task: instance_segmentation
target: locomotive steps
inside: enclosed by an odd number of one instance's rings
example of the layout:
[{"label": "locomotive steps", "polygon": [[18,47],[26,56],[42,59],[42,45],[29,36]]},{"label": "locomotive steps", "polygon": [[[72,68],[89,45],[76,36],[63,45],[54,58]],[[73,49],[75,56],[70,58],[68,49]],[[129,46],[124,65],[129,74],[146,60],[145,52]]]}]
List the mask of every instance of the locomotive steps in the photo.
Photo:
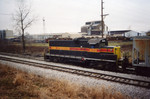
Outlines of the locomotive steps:
[{"label": "locomotive steps", "polygon": [[2,60],[16,63],[28,65],[35,67],[38,67],[46,69],[54,70],[58,71],[65,72],[78,75],[89,77],[101,80],[105,80],[118,83],[129,85],[131,85],[144,88],[149,89],[150,89],[150,80],[138,79],[134,78],[126,77],[122,75],[123,76],[112,74],[108,74],[101,72],[95,72],[92,70],[86,69],[82,70],[84,69],[78,69],[80,68],[76,69],[75,67],[62,66],[64,65],[60,64],[48,63],[43,61],[31,60],[23,58],[14,57],[2,55],[0,55],[0,60]]}]

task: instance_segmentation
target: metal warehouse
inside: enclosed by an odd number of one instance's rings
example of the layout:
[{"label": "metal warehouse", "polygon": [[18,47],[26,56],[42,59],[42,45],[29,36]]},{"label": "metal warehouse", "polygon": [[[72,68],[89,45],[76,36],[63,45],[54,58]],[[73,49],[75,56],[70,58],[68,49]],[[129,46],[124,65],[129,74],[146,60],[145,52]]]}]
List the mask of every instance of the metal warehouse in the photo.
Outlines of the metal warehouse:
[{"label": "metal warehouse", "polygon": [[14,37],[13,35],[13,31],[11,30],[0,30],[0,39],[10,39]]}]

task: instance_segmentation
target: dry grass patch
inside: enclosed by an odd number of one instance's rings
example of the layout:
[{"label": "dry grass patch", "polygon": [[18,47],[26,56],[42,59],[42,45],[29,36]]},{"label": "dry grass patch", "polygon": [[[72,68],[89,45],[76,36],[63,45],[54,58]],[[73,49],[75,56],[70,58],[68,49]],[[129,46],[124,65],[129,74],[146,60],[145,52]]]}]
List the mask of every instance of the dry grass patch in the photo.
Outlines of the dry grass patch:
[{"label": "dry grass patch", "polygon": [[40,76],[37,76],[32,74],[28,74],[15,69],[0,65],[0,97],[7,99],[11,98],[14,99],[18,98],[21,99],[27,99],[31,98],[36,99],[54,99],[52,98],[59,99],[100,99],[130,99],[129,97],[124,95],[119,92],[116,91],[112,88],[106,88],[105,86],[101,87],[90,87],[78,85],[77,84],[66,81],[63,81],[55,79],[47,79]]},{"label": "dry grass patch", "polygon": [[42,56],[44,52],[44,50],[48,48],[48,46],[36,46],[31,44],[31,45],[26,46],[26,51],[27,52],[23,53],[23,51],[22,47],[21,42],[19,44],[11,43],[13,42],[1,41],[0,39],[0,52],[13,53],[20,54],[26,54],[34,56]]}]

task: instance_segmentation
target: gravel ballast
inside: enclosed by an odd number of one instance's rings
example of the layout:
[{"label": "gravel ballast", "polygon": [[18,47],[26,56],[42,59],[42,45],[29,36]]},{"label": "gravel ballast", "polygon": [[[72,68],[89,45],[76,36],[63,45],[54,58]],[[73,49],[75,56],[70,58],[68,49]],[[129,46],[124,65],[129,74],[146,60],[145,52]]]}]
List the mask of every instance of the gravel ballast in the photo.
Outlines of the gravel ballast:
[{"label": "gravel ballast", "polygon": [[30,59],[25,58],[15,57],[10,56],[0,55],[1,56],[3,57],[17,59],[27,61],[39,63],[45,64],[53,66],[54,64],[54,66],[65,67],[75,69],[83,70],[92,72],[106,74],[110,75],[123,77],[128,78],[135,79],[139,80],[148,81],[150,82],[150,77],[140,76],[135,75],[131,74],[127,74],[114,72],[109,71],[97,70],[93,69],[89,68],[91,69],[80,67],[79,67],[71,65],[57,63],[49,62],[42,61]]},{"label": "gravel ballast", "polygon": [[[56,70],[49,70],[41,68],[29,66],[30,65],[24,65],[16,63],[11,62],[3,61],[0,60],[0,63],[3,64],[7,65],[11,67],[13,67],[26,72],[31,73],[38,75],[43,76],[47,78],[50,78],[62,80],[69,80],[71,82],[80,84],[84,86],[100,88],[100,87],[105,86],[107,88],[111,88],[117,91],[119,91],[124,94],[127,95],[131,96],[132,97],[136,97],[142,99],[149,99],[150,95],[150,90],[148,89],[137,87],[129,85],[121,84],[108,81],[102,80],[100,80],[96,79],[83,76],[75,75],[67,73],[55,71]],[[140,78],[140,76],[130,75],[130,77],[134,76],[135,77]],[[100,72],[100,71],[97,70],[92,70],[90,71],[95,71]],[[106,74],[106,71],[102,71],[101,72],[105,72]],[[73,67],[71,68],[75,68],[77,67]],[[110,72],[110,74],[114,74],[112,73]],[[124,76],[126,75],[121,74]],[[49,62],[44,62],[47,63]],[[52,64],[54,64],[53,62]],[[146,79],[145,77],[144,79]]]}]

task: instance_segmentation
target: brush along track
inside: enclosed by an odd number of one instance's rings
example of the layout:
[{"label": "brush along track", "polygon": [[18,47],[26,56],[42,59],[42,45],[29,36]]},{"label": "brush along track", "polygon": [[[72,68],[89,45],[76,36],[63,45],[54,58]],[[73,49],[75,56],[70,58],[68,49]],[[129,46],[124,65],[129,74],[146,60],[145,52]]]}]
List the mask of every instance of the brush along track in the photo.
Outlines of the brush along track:
[{"label": "brush along track", "polygon": [[51,65],[46,64],[42,63],[33,62],[25,60],[19,59],[14,59],[10,57],[9,58],[7,57],[0,56],[0,60],[8,61],[11,62],[23,64],[28,65],[35,67],[39,67],[41,68],[55,70],[63,72],[67,72],[68,73],[80,75],[89,77],[98,79],[110,81],[119,83],[124,84],[131,85],[139,87],[141,87],[145,88],[150,89],[150,82],[148,81],[139,80],[128,78],[116,76],[105,74],[101,73],[97,73],[83,70],[75,69],[64,67],[57,66]]}]

